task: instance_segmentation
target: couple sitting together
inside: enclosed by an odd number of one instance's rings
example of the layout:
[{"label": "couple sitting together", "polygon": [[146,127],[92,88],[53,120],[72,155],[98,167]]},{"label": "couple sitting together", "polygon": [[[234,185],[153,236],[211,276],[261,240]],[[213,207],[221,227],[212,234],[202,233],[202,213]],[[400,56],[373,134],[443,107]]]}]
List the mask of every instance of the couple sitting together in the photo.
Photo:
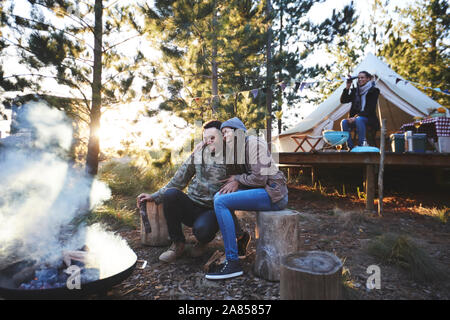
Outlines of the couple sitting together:
[{"label": "couple sitting together", "polygon": [[[163,262],[172,262],[183,254],[185,247],[185,238],[183,233],[182,224],[191,227],[198,242],[191,250],[191,256],[198,257],[205,253],[208,243],[214,239],[219,227],[223,238],[226,260],[217,270],[205,274],[207,279],[214,280],[232,278],[242,275],[243,271],[239,261],[239,256],[244,256],[250,239],[249,233],[241,230],[238,220],[234,213],[235,210],[258,211],[280,210],[286,208],[288,201],[288,191],[284,174],[277,168],[267,147],[267,142],[257,136],[245,136],[246,126],[236,117],[222,123],[218,121],[210,121],[203,126],[203,141],[180,167],[167,185],[153,194],[140,194],[137,199],[139,204],[145,201],[154,201],[162,204],[167,223],[169,236],[172,242],[171,247],[158,258]],[[181,191],[188,185],[187,195]]]}]

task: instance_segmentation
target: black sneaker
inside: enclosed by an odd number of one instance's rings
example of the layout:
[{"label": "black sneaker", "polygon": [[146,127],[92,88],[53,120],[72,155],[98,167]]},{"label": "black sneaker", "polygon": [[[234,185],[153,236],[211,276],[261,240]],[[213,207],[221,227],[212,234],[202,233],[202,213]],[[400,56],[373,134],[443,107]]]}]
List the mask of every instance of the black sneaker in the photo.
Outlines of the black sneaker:
[{"label": "black sneaker", "polygon": [[243,236],[238,240],[237,239],[238,255],[240,257],[244,257],[246,256],[246,252],[251,239],[251,237],[249,233],[248,232],[244,232]]},{"label": "black sneaker", "polygon": [[243,274],[243,271],[240,265],[239,260],[229,260],[231,261],[226,260],[224,264],[221,265],[218,269],[218,271],[214,272],[207,273],[205,276],[206,279],[213,280],[229,279],[230,278],[237,277]]}]

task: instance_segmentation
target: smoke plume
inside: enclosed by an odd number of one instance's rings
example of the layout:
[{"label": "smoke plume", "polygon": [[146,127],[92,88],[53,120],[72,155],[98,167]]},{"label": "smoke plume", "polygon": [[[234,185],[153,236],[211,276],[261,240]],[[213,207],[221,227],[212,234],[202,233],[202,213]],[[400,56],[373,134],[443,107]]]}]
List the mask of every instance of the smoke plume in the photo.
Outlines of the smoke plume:
[{"label": "smoke plume", "polygon": [[[102,182],[91,178],[83,170],[73,167],[67,157],[72,141],[72,126],[64,113],[43,103],[30,103],[21,107],[21,112],[18,116],[19,130],[18,134],[3,141],[0,150],[0,269],[16,262],[25,260],[50,265],[60,262],[63,250],[78,250],[89,240],[93,248],[98,248],[94,239],[101,239],[105,249],[112,246],[117,251],[132,258],[134,254],[124,240],[117,240],[115,235],[108,233],[98,226],[88,227],[73,224],[88,209],[93,209],[111,196],[109,188]],[[112,264],[114,256],[108,257]],[[113,249],[109,254],[115,254]]]}]

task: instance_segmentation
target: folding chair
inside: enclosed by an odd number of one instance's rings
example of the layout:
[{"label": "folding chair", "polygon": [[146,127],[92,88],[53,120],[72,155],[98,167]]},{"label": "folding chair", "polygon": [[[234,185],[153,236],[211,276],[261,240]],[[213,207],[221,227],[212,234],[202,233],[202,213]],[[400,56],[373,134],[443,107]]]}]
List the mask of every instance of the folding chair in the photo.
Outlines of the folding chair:
[{"label": "folding chair", "polygon": [[[299,148],[303,152],[315,152],[321,150],[316,150],[316,148],[321,140],[322,140],[322,136],[321,136],[299,135],[297,136],[291,136],[291,137],[296,143],[298,145],[294,152],[298,152]],[[309,145],[311,149],[307,151],[304,148],[308,147],[306,146]]]}]

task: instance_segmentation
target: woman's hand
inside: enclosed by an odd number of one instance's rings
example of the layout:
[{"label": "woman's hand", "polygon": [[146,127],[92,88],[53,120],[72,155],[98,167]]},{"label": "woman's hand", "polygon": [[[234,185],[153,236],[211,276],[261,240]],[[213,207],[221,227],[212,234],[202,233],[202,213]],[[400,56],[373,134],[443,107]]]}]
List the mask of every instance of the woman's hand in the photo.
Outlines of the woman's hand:
[{"label": "woman's hand", "polygon": [[354,117],[346,119],[348,120],[349,124],[352,124],[356,119],[356,117]]},{"label": "woman's hand", "polygon": [[349,74],[347,79],[348,79],[346,82],[346,89],[350,89],[351,85],[353,80],[349,80],[351,79],[351,75]]},{"label": "woman's hand", "polygon": [[221,181],[221,182],[225,182],[225,185],[219,190],[219,194],[223,194],[232,193],[238,190],[239,184],[240,183],[236,180],[234,175],[226,179],[222,180]]}]

